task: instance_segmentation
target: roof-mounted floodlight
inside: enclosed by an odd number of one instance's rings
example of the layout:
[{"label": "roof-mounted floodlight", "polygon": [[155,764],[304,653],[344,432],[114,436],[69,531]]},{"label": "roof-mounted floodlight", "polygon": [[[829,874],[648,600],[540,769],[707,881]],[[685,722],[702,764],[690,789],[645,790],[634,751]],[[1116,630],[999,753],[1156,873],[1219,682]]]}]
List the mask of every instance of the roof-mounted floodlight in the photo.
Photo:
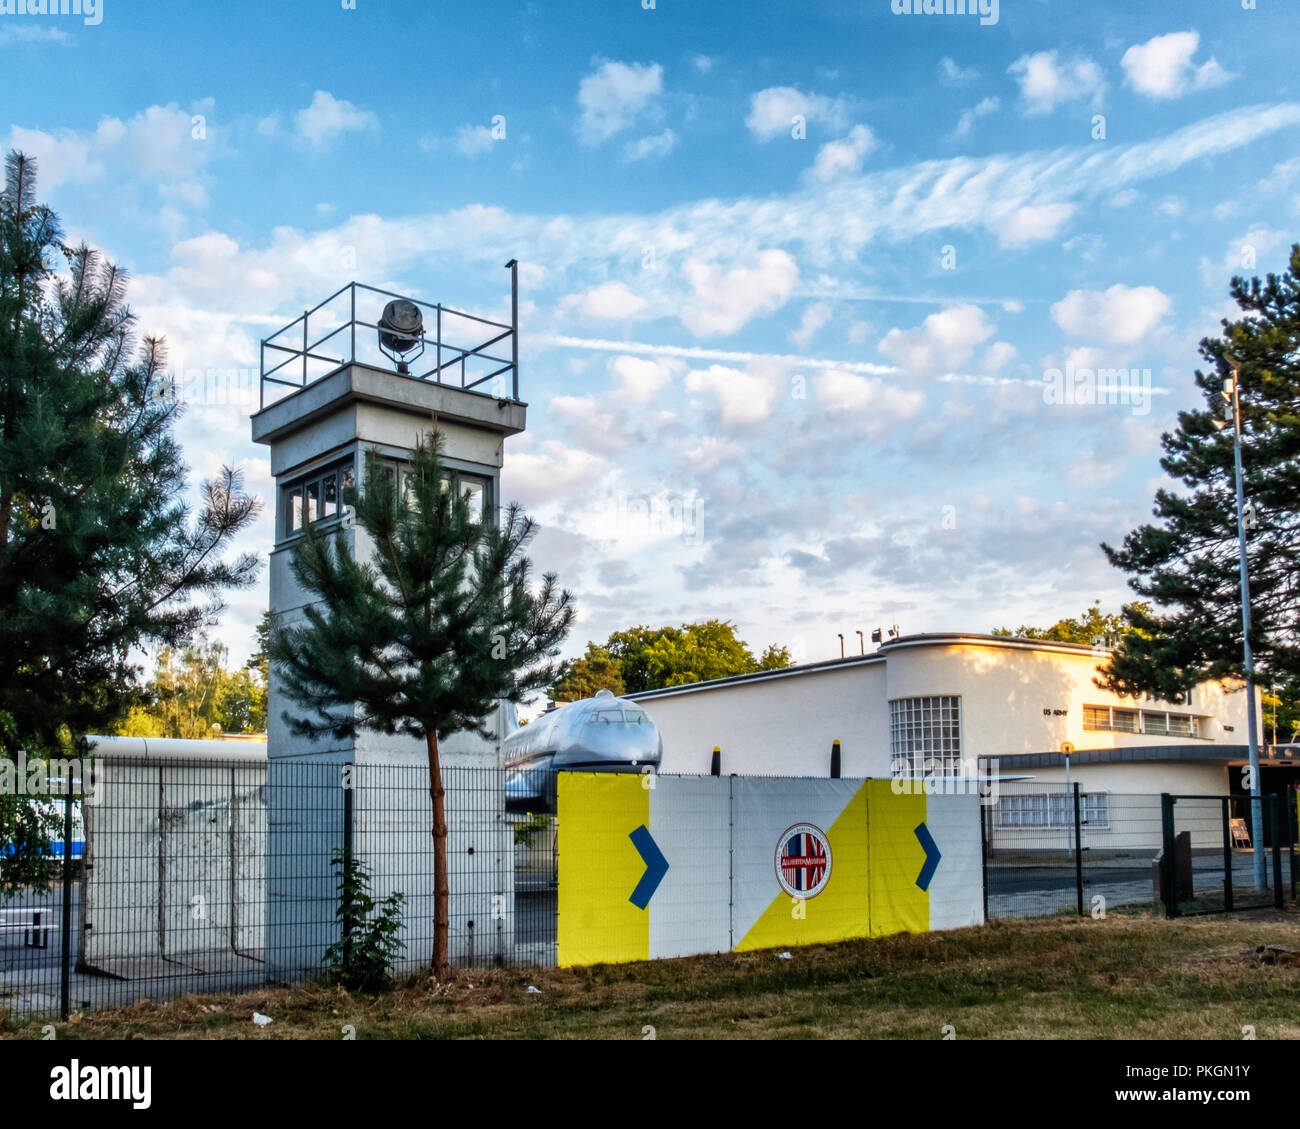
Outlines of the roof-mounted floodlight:
[{"label": "roof-mounted floodlight", "polygon": [[378,337],[380,350],[395,363],[400,374],[409,374],[409,361],[421,355],[424,350],[424,335],[422,314],[417,304],[405,299],[396,299],[386,303],[378,325]]}]

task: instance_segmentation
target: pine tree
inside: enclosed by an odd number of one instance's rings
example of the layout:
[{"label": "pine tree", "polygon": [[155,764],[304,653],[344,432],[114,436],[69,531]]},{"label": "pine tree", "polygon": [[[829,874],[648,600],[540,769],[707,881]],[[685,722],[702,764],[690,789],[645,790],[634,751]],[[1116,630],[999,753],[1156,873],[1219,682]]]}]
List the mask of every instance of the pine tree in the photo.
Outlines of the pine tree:
[{"label": "pine tree", "polygon": [[352,558],[341,530],[322,534],[309,524],[293,553],[291,569],[299,584],[320,601],[306,605],[304,625],[273,630],[268,653],[285,693],[307,710],[307,716],[282,715],[294,732],[314,738],[326,734],[353,738],[363,729],[386,734],[404,733],[424,740],[428,758],[434,851],[435,923],[432,972],[441,983],[447,979],[448,925],[447,827],[438,742],[460,730],[488,735],[483,722],[500,699],[518,702],[529,692],[552,684],[559,668],[552,662],[575,614],[569,591],[557,592],[555,575],[546,574],[536,594],[529,587],[530,561],[521,553],[534,534],[534,524],[512,504],[498,524],[475,513],[456,473],[442,467],[442,437],[434,431],[412,453],[408,495],[400,499],[392,475],[382,475],[375,452],[366,452],[365,490],[346,488],[343,498],[375,553],[369,562]]},{"label": "pine tree", "polygon": [[1232,430],[1213,426],[1223,401],[1220,394],[1232,369],[1225,352],[1242,361],[1240,395],[1245,496],[1256,514],[1256,527],[1247,536],[1252,619],[1251,643],[1260,685],[1272,684],[1293,701],[1300,686],[1300,245],[1294,245],[1287,273],[1249,281],[1233,278],[1230,293],[1247,316],[1224,322],[1221,337],[1202,339],[1201,353],[1211,367],[1194,375],[1207,407],[1180,413],[1176,430],[1163,436],[1163,468],[1186,488],[1182,491],[1158,490],[1153,509],[1159,523],[1142,525],[1128,534],[1120,548],[1102,547],[1112,564],[1131,573],[1130,586],[1156,606],[1128,605],[1124,615],[1132,628],[1102,681],[1125,695],[1149,691],[1171,701],[1198,681],[1244,675]]},{"label": "pine tree", "polygon": [[109,725],[130,706],[137,673],[130,652],[144,644],[180,647],[221,607],[220,591],[253,583],[260,565],[251,553],[227,562],[220,558],[232,538],[255,518],[261,504],[243,493],[239,475],[225,467],[217,480],[203,484],[203,508],[194,521],[181,500],[186,470],[171,430],[180,412],[160,340],[148,338],[137,352],[124,273],[87,246],[65,246],[56,214],[36,202],[36,167],[32,159],[11,151],[0,201],[0,709],[11,714],[20,734],[49,743],[64,726],[74,735]]}]

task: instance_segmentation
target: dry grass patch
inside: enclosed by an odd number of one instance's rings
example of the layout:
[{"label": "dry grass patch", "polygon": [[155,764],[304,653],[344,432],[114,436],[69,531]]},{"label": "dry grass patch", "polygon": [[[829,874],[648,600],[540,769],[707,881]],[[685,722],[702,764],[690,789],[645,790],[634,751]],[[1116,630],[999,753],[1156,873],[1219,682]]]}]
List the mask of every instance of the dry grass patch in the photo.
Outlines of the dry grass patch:
[{"label": "dry grass patch", "polygon": [[[461,971],[445,986],[419,976],[386,993],[362,996],[321,984],[219,997],[195,997],[77,1016],[59,1026],[61,1038],[339,1039],[350,1026],[358,1039],[574,1038],[641,1039],[647,1026],[660,1038],[941,1038],[946,1024],[961,1038],[1240,1038],[1243,1025],[1254,1026],[1259,1038],[1300,1037],[1294,1002],[1300,985],[1300,964],[1263,964],[1254,951],[1259,944],[1296,948],[1300,918],[1294,908],[1167,922],[1153,915],[1115,913],[1103,920],[1062,917],[992,924],[944,933],[903,935],[792,950],[793,960],[779,960],[776,950],[586,968]],[[39,1024],[12,1026],[5,1037],[40,1038]],[[253,1011],[273,1017],[270,1026],[254,1026]]]}]

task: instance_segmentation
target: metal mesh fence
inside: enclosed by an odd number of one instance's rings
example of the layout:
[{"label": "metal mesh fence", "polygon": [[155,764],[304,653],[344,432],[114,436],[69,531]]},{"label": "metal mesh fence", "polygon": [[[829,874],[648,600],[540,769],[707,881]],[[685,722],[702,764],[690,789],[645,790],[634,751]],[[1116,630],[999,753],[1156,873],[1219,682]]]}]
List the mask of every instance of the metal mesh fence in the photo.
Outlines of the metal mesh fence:
[{"label": "metal mesh fence", "polygon": [[[39,853],[43,873],[0,892],[0,1011],[27,1018],[190,994],[225,992],[319,977],[327,972],[326,950],[340,939],[342,859],[349,856],[369,874],[369,893],[377,903],[396,891],[402,894],[398,976],[429,965],[434,940],[434,848],[428,770],[424,764],[354,765],[320,761],[136,760],[117,757],[103,761],[96,792],[39,800],[60,818],[43,847],[15,841],[13,829],[0,828],[6,875],[22,869],[22,852]],[[555,963],[555,816],[505,812],[503,769],[490,765],[444,768],[449,898],[449,954],[453,966]],[[64,865],[64,837],[74,844]]]},{"label": "metal mesh fence", "polygon": [[[986,911],[989,918],[1099,912],[1124,907],[1165,911],[1166,835],[1172,834],[1183,869],[1178,901],[1186,904],[1186,912],[1211,912],[1274,905],[1280,889],[1284,897],[1295,897],[1293,873],[1294,810],[1291,814],[1292,833],[1280,835],[1276,874],[1270,840],[1260,848],[1266,853],[1267,878],[1263,886],[1254,883],[1254,846],[1235,812],[1249,800],[1238,797],[1176,797],[1171,805],[1172,823],[1167,827],[1160,794],[1120,794],[1049,782],[1015,782],[1001,785],[996,801],[984,807]],[[1285,827],[1286,807],[1279,797],[1279,827]]]},{"label": "metal mesh fence", "polygon": [[1224,912],[1280,905],[1284,898],[1295,896],[1293,793],[1265,796],[1261,800],[1262,825],[1255,834],[1249,797],[1211,796],[1167,796],[1163,798],[1165,831],[1164,903],[1168,914],[1180,916]]},{"label": "metal mesh fence", "polygon": [[[95,794],[30,798],[47,819],[47,842],[34,844],[0,825],[0,1013],[38,1017],[192,993],[217,993],[320,977],[327,971],[326,951],[340,939],[340,862],[345,856],[363,865],[374,901],[402,893],[397,975],[428,967],[434,942],[434,851],[427,766],[422,764],[348,765],[329,761],[164,760],[115,757],[103,762]],[[983,808],[985,914],[990,918],[1090,912],[1127,906],[1186,913],[1248,908],[1295,896],[1294,851],[1298,833],[1294,792],[1270,801],[1259,849],[1268,854],[1266,881],[1257,883],[1244,797],[1169,797],[1108,793],[1044,782],[1005,783]],[[554,812],[506,810],[504,770],[488,765],[444,768],[448,830],[449,958],[458,967],[556,963],[559,884],[557,824]],[[731,829],[726,809],[705,805],[676,832],[711,856]],[[702,928],[700,915],[721,896],[702,889],[699,897],[660,914],[672,928]],[[689,791],[708,778],[663,777],[659,786]],[[619,876],[617,908],[624,907],[639,872]],[[723,921],[718,948],[733,941]],[[671,928],[657,943],[672,949]],[[1176,897],[1163,901],[1172,876]]]}]

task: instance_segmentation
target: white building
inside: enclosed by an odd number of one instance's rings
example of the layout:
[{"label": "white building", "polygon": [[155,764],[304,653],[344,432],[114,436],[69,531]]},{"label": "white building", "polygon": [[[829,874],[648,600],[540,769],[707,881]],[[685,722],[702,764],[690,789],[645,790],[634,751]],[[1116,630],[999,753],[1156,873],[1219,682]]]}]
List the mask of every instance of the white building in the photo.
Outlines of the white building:
[{"label": "white building", "polygon": [[[1065,782],[1066,766],[1060,747],[1072,743],[1071,780],[1080,784],[1099,826],[1109,794],[1215,796],[1243,793],[1241,767],[1247,763],[1246,699],[1243,682],[1201,683],[1181,702],[1126,698],[1099,688],[1094,680],[1109,651],[1084,645],[974,634],[946,633],[904,636],[884,643],[874,653],[628,695],[648,709],[665,742],[661,772],[709,773],[714,746],[719,746],[721,773],[829,776],[833,741],[840,741],[843,777],[1028,774],[1037,782]],[[1282,790],[1296,772],[1283,750],[1263,752],[1262,791]],[[1017,802],[1046,810],[1024,812],[1025,826],[1055,826],[1045,788]]]}]

